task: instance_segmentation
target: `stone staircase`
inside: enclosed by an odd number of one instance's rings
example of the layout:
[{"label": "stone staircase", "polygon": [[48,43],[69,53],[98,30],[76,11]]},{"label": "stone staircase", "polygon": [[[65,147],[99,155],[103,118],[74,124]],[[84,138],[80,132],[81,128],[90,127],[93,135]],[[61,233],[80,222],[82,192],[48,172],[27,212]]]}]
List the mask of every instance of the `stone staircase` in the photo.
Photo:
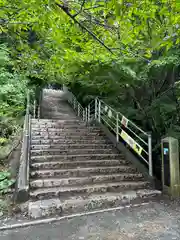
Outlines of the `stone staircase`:
[{"label": "stone staircase", "polygon": [[42,110],[44,119],[32,119],[31,138],[30,182],[30,198],[28,210],[30,217],[36,218],[53,215],[65,214],[69,214],[113,207],[128,204],[136,200],[140,201],[145,198],[149,199],[150,197],[160,194],[159,191],[153,190],[150,183],[144,179],[143,175],[127,160],[124,158],[123,154],[119,153],[101,131],[98,127],[86,126],[85,122],[78,119],[66,101],[64,101],[63,93],[59,91],[47,91],[44,95],[42,105]]}]

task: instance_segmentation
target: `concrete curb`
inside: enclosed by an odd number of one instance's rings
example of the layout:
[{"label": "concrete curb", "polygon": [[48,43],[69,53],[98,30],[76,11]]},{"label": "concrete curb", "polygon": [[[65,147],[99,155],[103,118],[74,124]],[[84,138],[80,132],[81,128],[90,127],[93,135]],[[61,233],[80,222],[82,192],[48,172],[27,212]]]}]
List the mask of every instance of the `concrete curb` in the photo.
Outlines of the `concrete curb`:
[{"label": "concrete curb", "polygon": [[58,217],[49,218],[45,219],[41,219],[32,221],[22,222],[24,223],[11,224],[0,227],[0,231],[10,230],[14,229],[21,228],[38,225],[42,224],[46,224],[55,222],[67,219],[71,219],[77,217],[92,215],[101,213],[115,211],[125,209],[125,208],[136,207],[147,205],[148,205],[151,203],[149,202],[145,203],[137,204],[131,204],[126,206],[122,206],[114,208],[110,208],[101,210],[94,211],[81,213],[64,216]]}]

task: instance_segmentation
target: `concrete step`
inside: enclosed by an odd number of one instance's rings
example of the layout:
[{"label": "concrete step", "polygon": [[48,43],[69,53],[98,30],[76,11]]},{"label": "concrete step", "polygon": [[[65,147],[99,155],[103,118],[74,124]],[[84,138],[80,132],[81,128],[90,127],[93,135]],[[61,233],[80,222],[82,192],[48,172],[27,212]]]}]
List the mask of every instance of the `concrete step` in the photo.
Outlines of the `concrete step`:
[{"label": "concrete step", "polygon": [[48,131],[44,132],[34,132],[32,131],[31,135],[33,136],[31,137],[38,136],[42,136],[44,137],[49,136],[54,136],[52,137],[56,136],[63,137],[71,136],[69,137],[74,136],[75,136],[79,137],[80,135],[84,137],[87,136],[92,136],[90,137],[95,136],[95,137],[98,136],[104,136],[103,133],[99,132],[91,132],[87,130],[86,132],[84,131],[80,132],[76,131],[72,132],[74,131],[65,131],[57,132],[59,131],[47,132]]},{"label": "concrete step", "polygon": [[120,181],[138,181],[143,180],[143,175],[139,173],[117,173],[119,174],[93,175],[84,177],[80,177],[62,178],[56,178],[38,179],[32,180],[30,181],[30,185],[31,189],[43,188],[54,187],[58,187],[70,185],[79,185],[97,183],[103,183],[113,181],[117,182]]},{"label": "concrete step", "polygon": [[99,154],[95,153],[97,154],[86,154],[70,155],[64,154],[66,155],[60,154],[62,155],[47,155],[31,156],[31,161],[36,161],[34,162],[41,161],[47,161],[64,160],[73,161],[90,160],[94,160],[111,159],[124,159],[124,157],[123,155],[119,153],[103,154]]},{"label": "concrete step", "polygon": [[129,205],[134,203],[134,204],[138,203],[139,204],[153,200],[157,197],[161,195],[161,192],[157,190],[153,190],[144,188],[142,189],[127,189],[121,192],[107,192],[99,194],[97,193],[88,194],[84,193],[83,195],[79,196],[74,196],[63,198],[61,200],[62,205],[62,210],[61,215],[65,215],[82,212],[86,212],[103,209],[112,208]]},{"label": "concrete step", "polygon": [[55,124],[59,126],[61,126],[63,123],[63,127],[65,125],[75,125],[73,124],[80,125],[84,125],[85,127],[86,123],[84,121],[76,119],[77,120],[72,119],[74,120],[66,119],[68,120],[63,120],[47,119],[31,119],[32,126],[37,125],[41,125],[39,126],[50,124]]},{"label": "concrete step", "polygon": [[86,167],[91,167],[108,166],[126,165],[130,165],[130,162],[129,162],[125,160],[121,160],[109,159],[111,160],[106,160],[86,161],[50,161],[45,162],[39,161],[41,162],[34,162],[34,160],[31,164],[31,169],[39,170],[44,169],[56,169],[69,168]]},{"label": "concrete step", "polygon": [[51,135],[55,136],[57,135],[61,136],[65,135],[64,136],[68,135],[72,136],[70,135],[94,135],[94,136],[98,135],[102,136],[103,134],[102,132],[98,130],[78,129],[71,129],[67,130],[63,129],[56,129],[52,130],[51,128],[51,130],[47,129],[46,131],[38,131],[40,130],[36,131],[32,130],[31,133],[34,136],[40,136],[38,135],[44,136]]},{"label": "concrete step", "polygon": [[61,144],[31,144],[31,150],[35,150],[52,149],[81,149],[81,148],[86,149],[90,149],[88,148],[95,149],[99,149],[114,148],[113,144],[100,144],[102,143],[98,144],[99,143],[94,144],[89,143],[85,144],[75,143],[63,144],[63,143]]},{"label": "concrete step", "polygon": [[84,132],[82,131],[88,132],[86,131],[93,132],[91,131],[96,132],[101,132],[101,129],[96,127],[91,127],[74,125],[72,126],[70,125],[69,127],[68,125],[64,126],[55,126],[57,125],[51,126],[53,125],[49,126],[45,125],[47,126],[42,126],[36,127],[32,126],[32,128],[31,128],[33,132],[51,132],[55,131],[59,132],[70,131],[75,132],[79,131]]},{"label": "concrete step", "polygon": [[104,149],[98,148],[100,149],[93,149],[89,148],[81,149],[72,149],[74,148],[68,149],[45,149],[39,150],[41,149],[35,149],[31,150],[31,156],[49,155],[59,155],[63,154],[70,155],[88,154],[92,154],[97,153],[99,154],[114,153],[112,152],[116,153],[117,151],[118,150],[111,148],[113,147],[109,147],[109,148]]},{"label": "concrete step", "polygon": [[142,189],[138,190],[128,190],[116,193],[117,192],[107,192],[99,194],[95,193],[91,194],[86,194],[61,198],[61,200],[58,198],[45,199],[45,200],[30,201],[28,207],[28,217],[35,219],[43,217],[48,217],[54,215],[66,215],[78,213],[88,212],[98,210],[118,207],[127,205],[135,203],[147,202],[156,198],[161,195],[161,191],[146,189]]},{"label": "concrete step", "polygon": [[85,145],[83,144],[87,145],[90,144],[94,145],[113,144],[109,141],[111,140],[106,139],[98,140],[78,140],[78,142],[75,141],[77,140],[67,139],[69,140],[55,139],[39,139],[35,140],[31,140],[31,145],[33,146],[38,145],[36,146],[41,145],[58,145],[56,146],[65,145],[74,145],[72,144],[81,145]]},{"label": "concrete step", "polygon": [[71,140],[87,140],[85,141],[90,140],[90,141],[93,140],[104,140],[105,138],[105,136],[101,135],[96,135],[92,134],[86,135],[82,134],[68,135],[63,134],[57,135],[45,134],[47,135],[35,135],[37,136],[33,135],[31,136],[31,140],[35,140],[40,139],[44,140],[48,139],[52,140],[50,139],[57,140],[55,139],[59,140],[63,140],[64,141],[69,140],[73,141]]},{"label": "concrete step", "polygon": [[100,129],[94,126],[87,126],[86,123],[82,122],[84,123],[78,123],[80,124],[76,123],[72,124],[68,123],[70,124],[62,123],[48,123],[34,124],[32,123],[31,125],[33,130],[46,129],[46,128],[57,129],[72,129],[70,130],[77,129],[83,129],[81,130],[89,128],[92,129],[90,128]]},{"label": "concrete step", "polygon": [[55,197],[67,196],[71,196],[74,194],[78,194],[89,193],[87,194],[95,193],[114,192],[120,192],[128,189],[129,190],[136,190],[148,187],[149,183],[145,181],[136,181],[138,182],[130,181],[122,181],[124,182],[103,183],[80,186],[62,186],[58,188],[58,187],[45,188],[41,188],[30,192],[30,195],[31,199],[45,199]]},{"label": "concrete step", "polygon": [[60,110],[58,112],[54,112],[54,110],[57,110],[52,108],[49,110],[50,109],[45,109],[44,107],[44,111],[45,115],[51,115],[52,114],[56,116],[69,117],[70,116],[77,117],[71,110],[71,112],[66,109],[66,111],[64,108],[62,112],[61,109],[57,109]]},{"label": "concrete step", "polygon": [[105,149],[112,148],[110,149],[114,148],[112,144],[81,144],[77,143],[79,144],[52,144],[44,145],[46,144],[40,145],[32,145],[31,143],[31,149],[34,150],[44,150],[48,149],[46,150],[59,149],[67,150],[76,149]]},{"label": "concrete step", "polygon": [[75,116],[70,116],[66,117],[49,114],[48,116],[48,114],[44,114],[45,119],[46,118],[50,118],[56,120],[62,120],[67,121],[69,119],[73,120],[77,120],[79,118]]},{"label": "concrete step", "polygon": [[83,167],[67,169],[53,169],[37,170],[31,171],[30,176],[33,178],[41,178],[64,177],[64,178],[69,177],[83,177],[90,176],[93,174],[98,174],[96,175],[104,174],[123,173],[137,173],[137,169],[131,166],[122,165],[120,166],[116,166],[90,167]]}]

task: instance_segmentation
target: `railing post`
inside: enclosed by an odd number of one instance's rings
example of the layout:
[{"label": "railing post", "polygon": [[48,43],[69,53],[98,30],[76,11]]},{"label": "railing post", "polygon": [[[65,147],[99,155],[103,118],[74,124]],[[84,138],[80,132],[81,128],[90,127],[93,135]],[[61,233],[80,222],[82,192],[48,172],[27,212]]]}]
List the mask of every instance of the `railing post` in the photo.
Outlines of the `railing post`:
[{"label": "railing post", "polygon": [[83,108],[83,121],[85,121],[85,110]]},{"label": "railing post", "polygon": [[119,142],[119,113],[117,113],[116,116],[116,141]]},{"label": "railing post", "polygon": [[88,122],[90,122],[90,103],[88,106]]},{"label": "railing post", "polygon": [[152,139],[151,134],[148,134],[148,149],[149,163],[149,175],[152,176],[153,176],[153,170],[152,155]]},{"label": "railing post", "polygon": [[36,100],[34,100],[33,109],[33,118],[36,118]]},{"label": "railing post", "polygon": [[75,110],[76,104],[75,99],[73,99],[74,110]]},{"label": "railing post", "polygon": [[88,119],[88,110],[86,106],[85,111],[85,120],[87,123]]},{"label": "railing post", "polygon": [[95,100],[95,119],[99,118],[98,117],[98,108],[97,97]]},{"label": "railing post", "polygon": [[80,107],[78,102],[78,117],[80,114]]},{"label": "railing post", "polygon": [[101,122],[101,101],[99,99],[98,110],[98,121]]},{"label": "railing post", "polygon": [[39,120],[40,118],[40,106],[38,106],[38,116],[37,116]]}]

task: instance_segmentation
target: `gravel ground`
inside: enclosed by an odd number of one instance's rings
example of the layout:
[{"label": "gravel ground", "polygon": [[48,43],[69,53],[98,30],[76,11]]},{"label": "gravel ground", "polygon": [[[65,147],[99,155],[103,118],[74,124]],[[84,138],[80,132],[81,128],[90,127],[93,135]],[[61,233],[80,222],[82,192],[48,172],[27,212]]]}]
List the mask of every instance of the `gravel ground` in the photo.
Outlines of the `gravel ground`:
[{"label": "gravel ground", "polygon": [[107,212],[94,215],[74,218],[69,220],[65,220],[54,223],[34,226],[32,227],[18,229],[0,232],[0,239],[5,240],[87,240],[158,240],[171,240],[180,239],[180,205],[179,201],[173,201],[167,200],[159,201],[157,202],[152,202],[146,205],[138,207],[127,208],[120,211]]}]

